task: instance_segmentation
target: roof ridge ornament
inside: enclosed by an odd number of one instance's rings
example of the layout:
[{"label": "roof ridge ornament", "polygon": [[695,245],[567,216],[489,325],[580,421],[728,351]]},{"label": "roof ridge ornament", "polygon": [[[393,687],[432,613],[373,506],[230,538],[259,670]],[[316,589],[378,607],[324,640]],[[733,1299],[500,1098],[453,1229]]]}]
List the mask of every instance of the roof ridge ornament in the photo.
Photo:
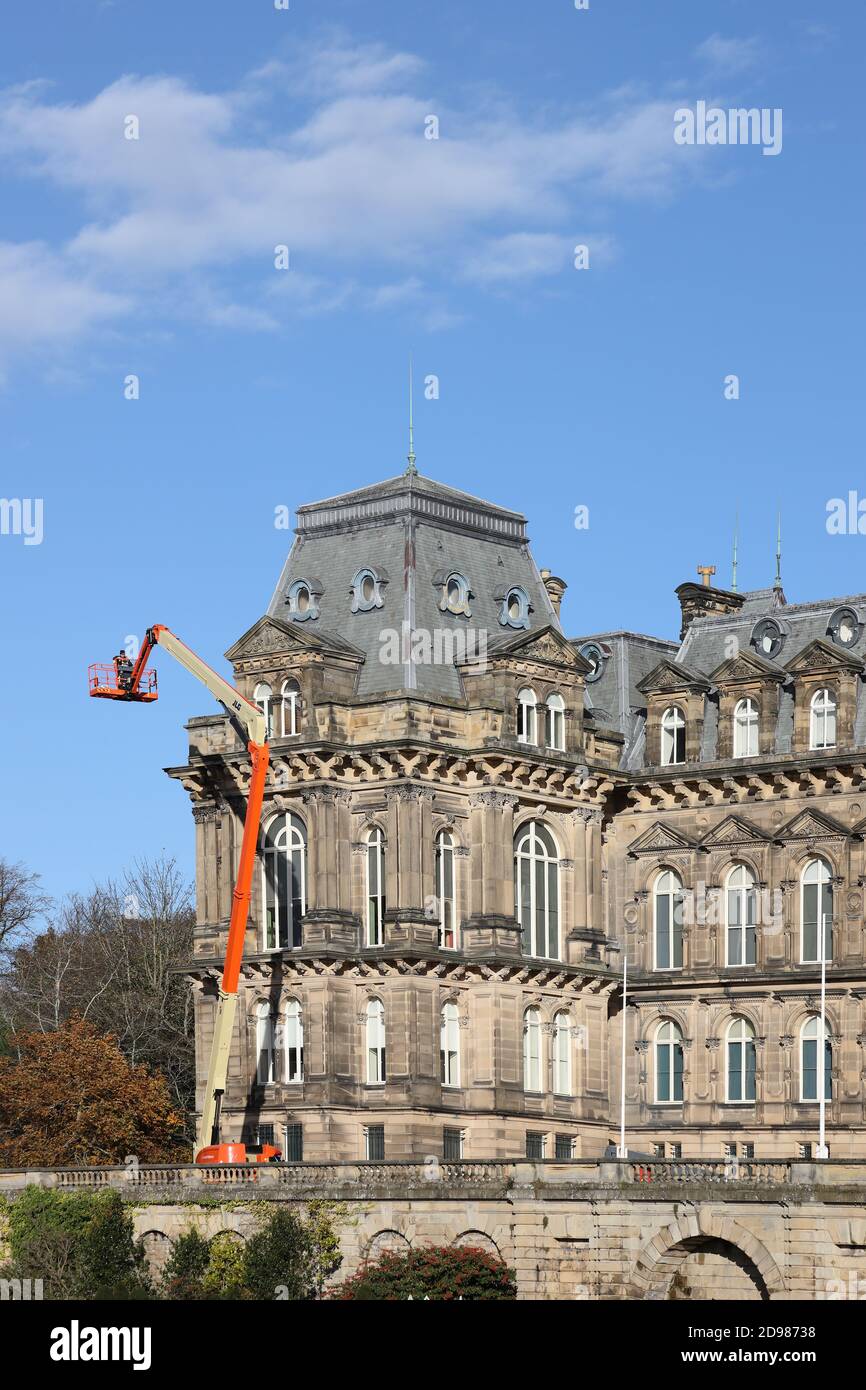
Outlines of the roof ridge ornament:
[{"label": "roof ridge ornament", "polygon": [[416,464],[416,456],[414,450],[414,427],[413,404],[413,362],[410,354],[409,363],[409,452],[407,456],[408,464],[404,475],[409,477],[418,476],[418,470]]}]

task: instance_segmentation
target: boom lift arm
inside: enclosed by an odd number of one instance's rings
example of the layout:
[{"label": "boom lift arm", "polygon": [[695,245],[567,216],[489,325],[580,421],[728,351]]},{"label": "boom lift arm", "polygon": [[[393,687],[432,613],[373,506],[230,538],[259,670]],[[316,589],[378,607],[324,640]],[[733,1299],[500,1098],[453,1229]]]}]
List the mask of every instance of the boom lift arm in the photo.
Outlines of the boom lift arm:
[{"label": "boom lift arm", "polygon": [[[135,662],[121,652],[111,666],[91,666],[89,676],[90,696],[131,701],[151,701],[157,699],[156,674],[146,664],[156,644],[168,651],[182,666],[206,686],[222,706],[247,745],[252,767],[237,878],[234,889],[225,958],[215,1019],[202,1114],[197,1137],[195,1161],[199,1163],[244,1162],[247,1156],[243,1145],[220,1143],[220,1110],[225,1089],[232,1034],[237,1002],[237,989],[250,903],[252,879],[269,755],[266,718],[262,711],[203,661],[163,624],[149,627]],[[268,1159],[281,1156],[272,1146],[264,1146],[259,1159]]]}]

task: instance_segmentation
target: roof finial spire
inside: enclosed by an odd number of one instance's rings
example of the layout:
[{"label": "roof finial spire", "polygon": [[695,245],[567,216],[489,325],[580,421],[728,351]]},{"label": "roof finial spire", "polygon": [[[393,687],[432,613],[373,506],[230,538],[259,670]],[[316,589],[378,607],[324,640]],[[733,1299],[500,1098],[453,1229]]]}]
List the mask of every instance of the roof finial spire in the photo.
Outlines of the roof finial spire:
[{"label": "roof finial spire", "polygon": [[733,542],[732,572],[731,591],[737,592],[738,543],[738,507],[735,512],[735,524]]},{"label": "roof finial spire", "polygon": [[415,476],[418,472],[416,465],[416,456],[414,450],[414,428],[413,405],[413,367],[411,354],[409,360],[409,441],[408,466],[404,474],[408,476]]},{"label": "roof finial spire", "polygon": [[774,584],[774,590],[781,591],[782,587],[781,570],[781,513],[779,512],[777,516],[777,533],[776,556],[776,574]]}]

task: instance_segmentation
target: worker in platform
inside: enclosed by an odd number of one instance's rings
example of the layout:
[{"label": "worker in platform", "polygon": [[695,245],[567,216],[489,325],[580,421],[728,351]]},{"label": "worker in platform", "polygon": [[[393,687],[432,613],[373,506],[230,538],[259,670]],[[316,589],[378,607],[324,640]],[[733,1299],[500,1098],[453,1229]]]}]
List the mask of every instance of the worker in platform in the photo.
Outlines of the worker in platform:
[{"label": "worker in platform", "polygon": [[113,659],[116,671],[118,688],[128,688],[130,682],[133,669],[133,663],[125,651],[121,650]]}]

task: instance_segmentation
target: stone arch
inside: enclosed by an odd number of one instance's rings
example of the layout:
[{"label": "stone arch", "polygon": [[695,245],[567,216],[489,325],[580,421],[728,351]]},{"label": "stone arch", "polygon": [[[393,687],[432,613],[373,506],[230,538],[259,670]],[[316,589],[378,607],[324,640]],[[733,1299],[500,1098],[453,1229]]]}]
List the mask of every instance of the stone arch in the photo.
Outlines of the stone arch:
[{"label": "stone arch", "polygon": [[411,1247],[411,1242],[405,1235],[392,1228],[379,1231],[372,1236],[367,1243],[364,1255],[365,1262],[374,1261],[387,1252],[406,1253]]},{"label": "stone arch", "polygon": [[630,1281],[630,1296],[637,1298],[667,1298],[670,1294],[674,1278],[691,1256],[700,1255],[727,1260],[731,1268],[733,1293],[721,1291],[703,1292],[707,1298],[749,1297],[749,1285],[754,1291],[751,1296],[765,1301],[784,1295],[784,1283],[776,1262],[763,1244],[749,1231],[731,1218],[704,1211],[692,1211],[678,1217],[671,1225],[658,1231],[638,1256]]},{"label": "stone arch", "polygon": [[478,1249],[497,1258],[502,1258],[500,1249],[491,1236],[478,1229],[472,1229],[461,1233],[451,1242],[453,1246]]},{"label": "stone arch", "polygon": [[158,1278],[162,1273],[171,1255],[173,1248],[173,1241],[165,1232],[155,1229],[151,1229],[142,1233],[140,1240],[144,1255],[146,1266],[151,1277]]}]

